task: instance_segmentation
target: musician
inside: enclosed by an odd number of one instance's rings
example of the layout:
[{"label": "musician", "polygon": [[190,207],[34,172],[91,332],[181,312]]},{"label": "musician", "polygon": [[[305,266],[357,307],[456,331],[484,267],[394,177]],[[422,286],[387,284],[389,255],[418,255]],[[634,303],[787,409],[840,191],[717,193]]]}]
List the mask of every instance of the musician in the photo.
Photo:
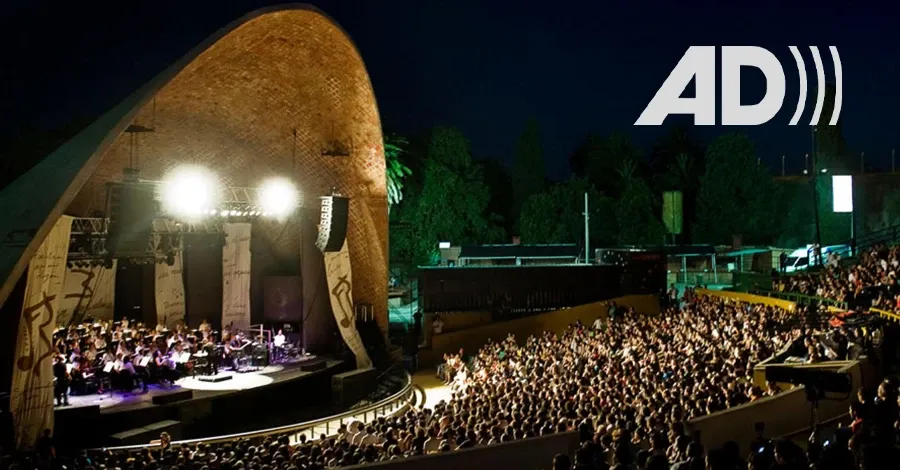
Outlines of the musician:
[{"label": "musician", "polygon": [[86,394],[87,388],[87,376],[89,368],[87,359],[81,356],[73,365],[70,373],[71,379],[70,388],[72,395],[82,395]]},{"label": "musician", "polygon": [[245,341],[241,333],[237,332],[232,338],[231,341],[227,344],[226,348],[226,352],[227,356],[231,363],[232,368],[238,368],[237,360],[239,355],[242,354],[242,348],[245,343]]},{"label": "musician", "polygon": [[68,397],[69,381],[70,377],[65,360],[65,357],[61,355],[56,355],[53,367],[53,373],[56,380],[54,391],[56,406],[69,406]]},{"label": "musician", "polygon": [[283,330],[279,330],[277,334],[273,339],[273,360],[279,360],[283,357],[284,353],[283,347],[284,347],[286,339]]}]

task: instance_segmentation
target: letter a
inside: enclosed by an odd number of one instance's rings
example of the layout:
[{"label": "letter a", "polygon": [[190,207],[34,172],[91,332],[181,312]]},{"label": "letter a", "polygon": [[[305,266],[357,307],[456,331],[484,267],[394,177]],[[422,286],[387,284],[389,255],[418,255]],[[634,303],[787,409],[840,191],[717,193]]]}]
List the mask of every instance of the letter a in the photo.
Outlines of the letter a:
[{"label": "letter a", "polygon": [[[716,76],[716,56],[715,46],[691,46],[685,53],[636,122],[636,126],[655,126],[662,125],[666,117],[671,114],[694,114],[694,125],[716,125],[716,88],[715,84]],[[681,95],[692,79],[695,80],[696,96],[692,98],[682,98]]]}]

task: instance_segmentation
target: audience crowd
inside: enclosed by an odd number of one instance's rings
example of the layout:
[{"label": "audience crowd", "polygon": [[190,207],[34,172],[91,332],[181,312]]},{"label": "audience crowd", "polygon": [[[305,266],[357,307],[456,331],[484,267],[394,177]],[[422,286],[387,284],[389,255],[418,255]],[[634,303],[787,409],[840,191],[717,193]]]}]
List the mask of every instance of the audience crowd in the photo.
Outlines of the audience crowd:
[{"label": "audience crowd", "polygon": [[773,282],[773,287],[776,291],[793,292],[849,303],[855,307],[875,307],[891,311],[900,311],[900,290],[897,285],[897,274],[900,269],[900,247],[889,247],[880,245],[860,252],[856,262],[851,265],[843,265],[833,255],[820,272],[798,274],[776,278]]},{"label": "audience crowd", "polygon": [[[429,409],[413,409],[400,416],[379,418],[369,424],[354,423],[332,436],[292,444],[285,436],[258,442],[240,440],[221,445],[198,444],[172,447],[164,437],[157,449],[134,453],[84,454],[68,462],[69,469],[146,469],[169,468],[200,470],[291,470],[347,466],[488,445],[567,431],[578,431],[585,447],[573,457],[577,468],[655,469],[677,464],[685,469],[702,468],[699,458],[719,459],[733,463],[741,460],[737,449],[704,453],[698,437],[685,434],[685,421],[781,392],[777,385],[755,386],[751,377],[753,366],[791,343],[808,344],[811,357],[821,347],[813,340],[821,334],[817,318],[802,308],[793,311],[693,295],[658,316],[639,315],[619,306],[614,319],[589,325],[573,324],[561,335],[546,333],[518,342],[512,337],[488,344],[471,357],[451,355],[442,370],[452,389],[452,399]],[[48,458],[46,451],[32,462],[38,466]],[[561,455],[553,465],[573,465]]]}]

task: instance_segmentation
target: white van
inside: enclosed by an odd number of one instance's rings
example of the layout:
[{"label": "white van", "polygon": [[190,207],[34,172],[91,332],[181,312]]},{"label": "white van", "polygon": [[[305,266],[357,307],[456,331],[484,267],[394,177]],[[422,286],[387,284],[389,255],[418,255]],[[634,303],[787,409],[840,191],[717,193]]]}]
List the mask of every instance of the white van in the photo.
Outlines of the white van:
[{"label": "white van", "polygon": [[[785,272],[790,273],[804,270],[819,263],[814,262],[810,265],[810,259],[815,260],[816,253],[814,249],[815,245],[808,245],[804,248],[796,249],[789,255],[785,264]],[[822,247],[822,257],[826,262],[829,254],[836,252],[840,254],[849,253],[849,245],[834,245]]]}]

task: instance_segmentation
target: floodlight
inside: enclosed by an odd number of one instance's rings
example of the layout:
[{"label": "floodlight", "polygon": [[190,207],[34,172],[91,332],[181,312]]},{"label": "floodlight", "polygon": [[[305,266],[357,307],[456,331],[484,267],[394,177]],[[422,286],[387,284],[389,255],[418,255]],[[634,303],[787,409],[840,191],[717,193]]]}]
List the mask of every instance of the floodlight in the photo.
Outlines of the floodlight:
[{"label": "floodlight", "polygon": [[164,208],[169,214],[191,217],[200,217],[207,214],[216,204],[219,189],[217,179],[213,173],[204,168],[196,166],[184,166],[178,168],[166,175],[161,185],[161,197]]},{"label": "floodlight", "polygon": [[265,213],[269,213],[276,218],[284,218],[293,213],[298,204],[298,192],[292,183],[287,178],[274,178],[264,182],[259,191],[259,199],[258,203]]}]

